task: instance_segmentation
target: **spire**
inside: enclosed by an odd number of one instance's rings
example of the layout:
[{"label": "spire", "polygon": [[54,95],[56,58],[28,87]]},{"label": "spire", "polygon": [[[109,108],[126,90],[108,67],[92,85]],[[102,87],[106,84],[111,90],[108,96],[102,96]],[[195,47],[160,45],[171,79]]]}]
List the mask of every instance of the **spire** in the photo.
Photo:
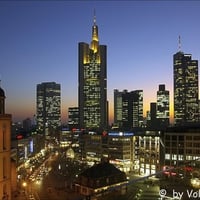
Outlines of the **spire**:
[{"label": "spire", "polygon": [[93,17],[94,26],[96,26],[96,10],[94,8],[94,19]]},{"label": "spire", "polygon": [[178,45],[178,51],[181,52],[181,36],[179,34]]},{"label": "spire", "polygon": [[95,52],[97,52],[99,44],[98,33],[98,26],[96,24],[96,13],[94,8],[94,16],[93,20],[92,33],[92,34],[91,49]]}]

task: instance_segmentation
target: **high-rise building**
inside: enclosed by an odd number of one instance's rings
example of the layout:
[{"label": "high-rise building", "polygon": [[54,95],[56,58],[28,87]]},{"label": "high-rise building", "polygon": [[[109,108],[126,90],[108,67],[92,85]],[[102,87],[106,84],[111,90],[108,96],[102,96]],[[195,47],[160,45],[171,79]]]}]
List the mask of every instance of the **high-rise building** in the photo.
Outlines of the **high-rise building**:
[{"label": "high-rise building", "polygon": [[44,133],[45,130],[56,130],[61,124],[61,93],[60,84],[58,84],[54,82],[44,82],[42,83],[37,85],[37,125],[39,129],[40,130]]},{"label": "high-rise building", "polygon": [[30,118],[27,118],[23,120],[23,127],[24,131],[30,131],[32,127],[32,123]]},{"label": "high-rise building", "polygon": [[116,89],[114,91],[114,124],[123,129],[124,130],[129,130],[134,127],[142,127],[143,123],[143,91],[141,90],[137,90],[129,92],[126,90],[125,90],[121,92]]},{"label": "high-rise building", "polygon": [[121,92],[119,90],[115,89],[114,92],[114,124],[119,127],[122,127],[122,109],[123,111],[122,106],[122,94],[126,92],[126,90],[125,90]]},{"label": "high-rise building", "polygon": [[80,124],[80,128],[93,129],[106,129],[108,122],[108,114],[107,91],[107,46],[99,44],[98,31],[98,27],[96,24],[96,18],[94,15],[94,23],[92,27],[92,40],[90,45],[86,43],[82,42],[79,43],[79,86],[79,104]]},{"label": "high-rise building", "polygon": [[149,123],[151,124],[148,124],[148,127],[152,129],[157,129],[158,128],[157,117],[157,103],[155,102],[151,102],[150,105],[150,122]]},{"label": "high-rise building", "polygon": [[175,125],[187,125],[193,123],[197,123],[199,120],[199,99],[198,101],[199,96],[198,79],[198,61],[196,60],[192,60],[192,55],[190,54],[185,54],[181,51],[180,51],[173,55],[174,77],[174,119]]},{"label": "high-rise building", "polygon": [[12,200],[11,199],[11,144],[10,146],[11,138],[11,118],[12,118],[10,114],[5,114],[5,94],[4,90],[0,87],[0,199]]},{"label": "high-rise building", "polygon": [[157,92],[157,117],[158,125],[161,127],[165,127],[169,126],[169,91],[167,90],[165,90],[165,86],[166,85],[163,84],[159,85],[159,90]]},{"label": "high-rise building", "polygon": [[143,112],[143,90],[136,90],[132,92],[133,96],[133,127],[142,127],[144,123]]},{"label": "high-rise building", "polygon": [[79,108],[77,107],[69,107],[68,110],[68,125],[70,129],[77,128],[79,128]]}]

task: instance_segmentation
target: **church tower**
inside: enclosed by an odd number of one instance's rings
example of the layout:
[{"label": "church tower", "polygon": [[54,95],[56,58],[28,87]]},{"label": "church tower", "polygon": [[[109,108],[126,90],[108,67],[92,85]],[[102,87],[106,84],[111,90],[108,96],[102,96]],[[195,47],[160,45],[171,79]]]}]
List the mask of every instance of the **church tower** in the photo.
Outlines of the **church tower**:
[{"label": "church tower", "polygon": [[10,151],[11,147],[10,143],[11,139],[10,140],[11,134],[11,115],[9,114],[5,114],[5,94],[4,90],[0,87],[0,199],[12,200],[11,199],[11,162]]}]

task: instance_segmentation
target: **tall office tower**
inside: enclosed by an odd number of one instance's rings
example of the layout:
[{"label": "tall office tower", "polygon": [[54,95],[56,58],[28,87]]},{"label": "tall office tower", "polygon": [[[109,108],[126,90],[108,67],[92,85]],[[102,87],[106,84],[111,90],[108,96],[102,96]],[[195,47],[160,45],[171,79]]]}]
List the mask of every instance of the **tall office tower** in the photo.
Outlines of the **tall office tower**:
[{"label": "tall office tower", "polygon": [[30,131],[32,127],[32,123],[30,118],[25,118],[27,119],[23,120],[23,129],[26,131]]},{"label": "tall office tower", "polygon": [[159,128],[158,127],[157,120],[157,103],[153,102],[151,102],[150,105],[150,128],[155,129]]},{"label": "tall office tower", "polygon": [[198,81],[198,61],[196,60],[192,60],[192,58],[191,54],[185,54],[181,51],[180,51],[173,55],[174,75],[174,119],[175,125],[187,125],[193,123],[197,123],[199,120],[199,102],[198,98],[199,94]]},{"label": "tall office tower", "polygon": [[108,120],[108,114],[107,91],[107,47],[104,45],[99,45],[98,31],[98,27],[96,24],[96,18],[94,15],[94,23],[92,27],[92,40],[90,45],[86,43],[82,42],[79,43],[79,86],[78,84],[79,90],[79,104],[80,124],[80,128],[93,129],[98,129],[102,130],[107,128]]},{"label": "tall office tower", "polygon": [[160,85],[159,86],[159,90],[157,92],[157,118],[158,124],[159,126],[164,128],[165,127],[169,126],[169,91],[167,90],[165,90],[165,86],[166,85],[162,84]]},{"label": "tall office tower", "polygon": [[70,130],[74,128],[79,128],[79,108],[77,107],[69,107],[68,110],[68,125],[70,129]]},{"label": "tall office tower", "polygon": [[124,90],[121,92],[116,89],[114,91],[114,124],[119,127],[119,128],[123,130],[127,130],[132,128],[133,118],[133,107],[132,100],[133,100],[130,94],[127,90]]},{"label": "tall office tower", "polygon": [[12,200],[11,199],[11,148],[10,144],[11,140],[11,118],[12,118],[10,114],[5,114],[5,95],[4,91],[0,86],[0,199]]},{"label": "tall office tower", "polygon": [[142,127],[144,123],[143,114],[143,90],[136,90],[132,92],[133,96],[133,127]]},{"label": "tall office tower", "polygon": [[114,92],[114,125],[120,127],[122,127],[122,96],[123,92],[126,92],[126,90],[125,90],[122,92],[118,91],[120,90],[115,89]]},{"label": "tall office tower", "polygon": [[44,82],[42,83],[37,85],[37,125],[40,131],[44,133],[45,130],[56,130],[61,124],[61,93],[60,84],[58,84],[54,82]]},{"label": "tall office tower", "polygon": [[143,124],[143,92],[142,90],[138,90],[129,92],[126,90],[125,90],[121,92],[115,89],[114,92],[114,122],[118,127],[123,129],[124,130],[129,130],[134,127],[141,127]]}]

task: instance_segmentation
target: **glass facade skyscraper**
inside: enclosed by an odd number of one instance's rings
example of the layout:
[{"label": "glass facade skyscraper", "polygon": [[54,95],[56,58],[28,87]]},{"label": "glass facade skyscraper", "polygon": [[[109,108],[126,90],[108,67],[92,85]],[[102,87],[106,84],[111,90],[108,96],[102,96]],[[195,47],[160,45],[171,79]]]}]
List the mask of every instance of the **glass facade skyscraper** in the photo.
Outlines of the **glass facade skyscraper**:
[{"label": "glass facade skyscraper", "polygon": [[137,90],[129,92],[126,90],[125,90],[121,92],[116,89],[114,91],[114,122],[118,127],[123,129],[124,130],[129,130],[134,127],[142,127],[143,125],[143,91],[141,90]]},{"label": "glass facade skyscraper", "polygon": [[165,85],[164,84],[160,84],[162,85],[159,85],[159,90],[157,92],[157,118],[158,122],[161,127],[165,127],[169,126],[169,108],[170,110],[169,104],[170,100],[169,95],[169,91],[165,89]]},{"label": "glass facade skyscraper", "polygon": [[99,45],[98,31],[98,27],[96,24],[96,19],[94,15],[94,23],[92,27],[92,40],[90,45],[81,41],[79,44],[79,83],[78,87],[79,91],[79,102],[80,128],[93,129],[99,129],[103,130],[103,129],[107,128],[108,121],[107,86],[107,47],[104,45]]},{"label": "glass facade skyscraper", "polygon": [[122,110],[123,112],[122,103],[122,94],[126,92],[126,90],[125,90],[122,92],[118,91],[120,90],[115,89],[114,92],[114,124],[119,127],[122,127],[123,123],[122,122]]},{"label": "glass facade skyscraper", "polygon": [[144,122],[143,115],[143,90],[134,90],[136,91],[132,91],[133,97],[133,127],[142,127]]},{"label": "glass facade skyscraper", "polygon": [[78,107],[69,107],[68,110],[68,125],[70,129],[77,128],[79,128],[79,111]]},{"label": "glass facade skyscraper", "polygon": [[192,60],[192,58],[191,54],[184,54],[184,53],[180,51],[173,55],[174,75],[174,115],[175,125],[187,125],[193,123],[197,123],[199,120],[199,111],[198,98],[199,94],[198,81],[198,61],[196,60]]},{"label": "glass facade skyscraper", "polygon": [[54,82],[43,82],[45,83],[38,84],[37,87],[37,125],[39,129],[39,130],[43,131],[47,128],[53,130],[57,129],[61,124],[61,97],[60,84],[58,84]]}]

